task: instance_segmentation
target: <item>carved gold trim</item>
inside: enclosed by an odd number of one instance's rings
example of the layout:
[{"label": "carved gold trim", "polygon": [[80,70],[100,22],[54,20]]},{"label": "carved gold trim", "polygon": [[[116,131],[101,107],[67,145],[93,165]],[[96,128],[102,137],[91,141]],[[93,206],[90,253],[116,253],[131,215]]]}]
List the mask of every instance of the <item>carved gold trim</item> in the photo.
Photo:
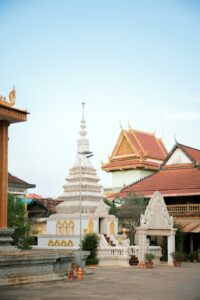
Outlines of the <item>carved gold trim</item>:
[{"label": "carved gold trim", "polygon": [[63,246],[67,246],[67,242],[64,240],[62,240],[60,245]]},{"label": "carved gold trim", "polygon": [[67,246],[69,246],[73,247],[73,241],[69,240],[67,244]]},{"label": "carved gold trim", "polygon": [[61,241],[57,240],[54,242],[54,246],[60,246],[60,242]]},{"label": "carved gold trim", "polygon": [[93,233],[94,225],[94,223],[91,219],[88,223],[88,233],[91,233],[89,234]]},{"label": "carved gold trim", "polygon": [[54,246],[54,244],[53,240],[49,240],[48,245],[49,246]]},{"label": "carved gold trim", "polygon": [[111,222],[110,225],[110,235],[114,235],[115,233],[115,226],[114,222]]}]

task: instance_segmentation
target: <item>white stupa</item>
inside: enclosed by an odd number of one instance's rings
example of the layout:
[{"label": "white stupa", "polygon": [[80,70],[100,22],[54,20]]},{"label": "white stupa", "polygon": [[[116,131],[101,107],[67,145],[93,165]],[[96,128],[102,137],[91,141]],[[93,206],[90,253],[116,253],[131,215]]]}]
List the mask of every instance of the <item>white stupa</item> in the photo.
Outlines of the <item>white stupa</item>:
[{"label": "white stupa", "polygon": [[59,198],[63,200],[63,202],[57,206],[57,213],[50,216],[47,221],[47,233],[38,236],[38,246],[43,247],[79,247],[80,243],[80,236],[83,238],[84,234],[93,232],[98,233],[103,241],[105,240],[105,236],[111,237],[117,235],[118,227],[118,221],[116,217],[108,214],[109,208],[104,202],[103,199],[102,187],[99,183],[95,168],[91,164],[90,158],[92,154],[89,150],[89,141],[86,137],[86,122],[84,116],[84,107],[85,103],[82,103],[82,116],[80,133],[80,137],[77,142],[77,151],[75,165],[69,170],[69,174],[63,187],[64,191]]}]

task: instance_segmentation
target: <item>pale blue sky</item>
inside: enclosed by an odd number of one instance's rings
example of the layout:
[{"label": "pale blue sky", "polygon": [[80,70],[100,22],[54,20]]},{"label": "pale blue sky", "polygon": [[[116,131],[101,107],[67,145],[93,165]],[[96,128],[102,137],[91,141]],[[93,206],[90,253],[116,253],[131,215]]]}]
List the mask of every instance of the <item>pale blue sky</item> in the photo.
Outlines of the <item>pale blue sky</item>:
[{"label": "pale blue sky", "polygon": [[28,0],[0,0],[0,42],[0,94],[7,96],[10,89],[15,85],[17,94],[16,107],[28,109],[31,113],[27,123],[10,126],[9,157],[9,171],[15,175],[37,185],[35,192],[47,196],[58,196],[62,191],[62,186],[70,168],[74,163],[81,113],[81,101],[86,101],[86,117],[90,148],[94,153],[92,160],[105,187],[112,183],[110,175],[100,170],[100,161],[107,161],[107,156],[111,153],[120,131],[119,118],[124,128],[128,128],[128,119],[133,128],[151,132],[156,131],[158,136],[163,136],[163,140],[169,151],[174,143],[174,134],[179,142],[195,147],[200,148],[200,33],[200,2],[191,0],[185,1],[176,0],[106,1]]}]

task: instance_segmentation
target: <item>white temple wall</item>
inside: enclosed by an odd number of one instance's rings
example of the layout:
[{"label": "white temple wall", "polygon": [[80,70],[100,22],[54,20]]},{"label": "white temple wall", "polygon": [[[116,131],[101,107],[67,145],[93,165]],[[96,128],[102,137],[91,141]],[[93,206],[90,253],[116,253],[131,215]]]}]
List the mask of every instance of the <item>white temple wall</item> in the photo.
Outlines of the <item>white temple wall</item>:
[{"label": "white temple wall", "polygon": [[47,233],[52,234],[56,234],[56,221],[49,221],[48,219],[47,224]]},{"label": "white temple wall", "polygon": [[112,172],[112,188],[121,188],[125,185],[127,185],[131,184],[136,181],[153,173],[155,172],[148,170],[139,170],[133,169],[135,170],[126,170],[116,171]]},{"label": "white temple wall", "polygon": [[100,219],[100,225],[99,232],[102,234],[107,234],[107,220],[105,218],[101,218],[103,219]]}]

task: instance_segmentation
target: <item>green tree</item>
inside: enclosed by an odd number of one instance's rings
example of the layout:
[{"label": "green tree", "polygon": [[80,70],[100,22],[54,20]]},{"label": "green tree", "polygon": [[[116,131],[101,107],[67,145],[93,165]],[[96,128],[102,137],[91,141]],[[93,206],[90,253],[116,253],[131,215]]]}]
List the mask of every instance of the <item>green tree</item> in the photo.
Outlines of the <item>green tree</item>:
[{"label": "green tree", "polygon": [[114,215],[116,215],[117,211],[117,208],[114,202],[107,199],[104,199],[104,203],[110,207],[109,212],[109,214]]},{"label": "green tree", "polygon": [[123,227],[127,228],[129,233],[130,243],[130,245],[134,245],[135,239],[136,227],[140,225],[140,218],[141,214],[145,211],[147,204],[147,200],[140,194],[132,193],[128,193],[126,197],[124,197],[122,202],[124,203],[122,206],[117,208],[116,216],[117,216],[119,220],[119,224]]},{"label": "green tree", "polygon": [[89,234],[86,234],[82,242],[82,249],[86,251],[90,251],[90,255],[87,257],[86,261],[86,265],[97,264],[98,264],[97,254],[99,242],[99,238],[97,234],[93,233]]},{"label": "green tree", "polygon": [[31,249],[32,237],[29,236],[30,229],[30,225],[28,221],[26,216],[26,212],[23,204],[19,198],[15,198],[12,194],[8,194],[8,227],[12,227],[16,229],[15,230],[13,236],[13,244],[17,246],[22,249],[27,250]]}]

